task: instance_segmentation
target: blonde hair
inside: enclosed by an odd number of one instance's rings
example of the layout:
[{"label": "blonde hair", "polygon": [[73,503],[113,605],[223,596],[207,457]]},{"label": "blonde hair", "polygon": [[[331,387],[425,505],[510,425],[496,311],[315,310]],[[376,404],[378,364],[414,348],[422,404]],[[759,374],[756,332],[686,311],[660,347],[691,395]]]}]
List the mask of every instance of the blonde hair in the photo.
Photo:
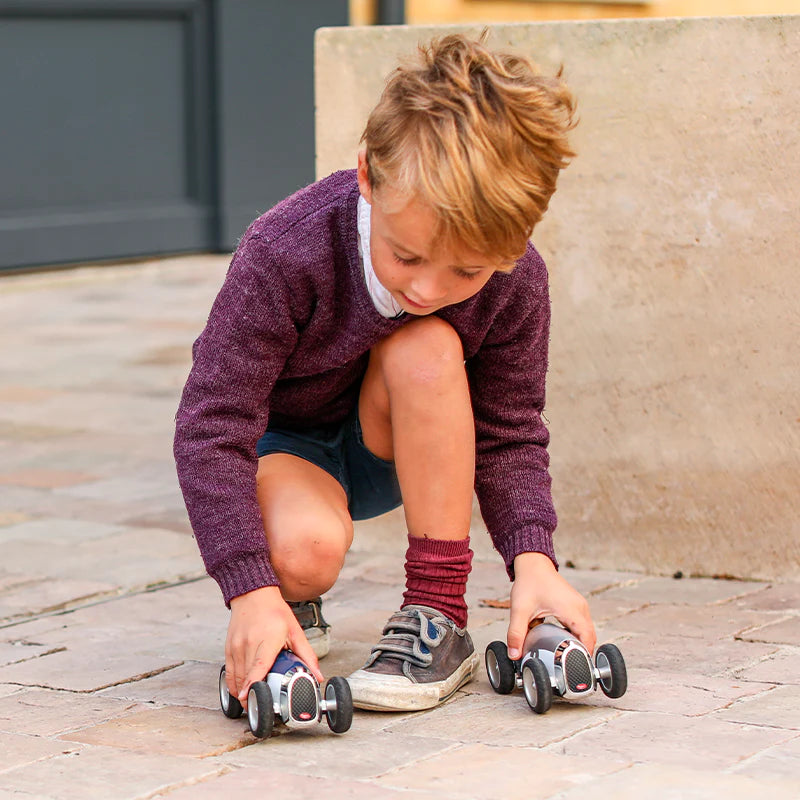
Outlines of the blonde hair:
[{"label": "blonde hair", "polygon": [[490,51],[485,45],[486,29],[477,42],[462,35],[449,35],[419,47],[420,63],[400,66],[391,73],[379,102],[371,113],[361,140],[366,146],[369,182],[374,191],[386,183],[432,207],[437,218],[437,236],[510,264],[522,256],[533,229],[543,215],[556,188],[558,174],[574,155],[566,137],[575,124],[575,99],[561,80],[561,69],[554,78],[543,76],[531,61],[519,55]]}]

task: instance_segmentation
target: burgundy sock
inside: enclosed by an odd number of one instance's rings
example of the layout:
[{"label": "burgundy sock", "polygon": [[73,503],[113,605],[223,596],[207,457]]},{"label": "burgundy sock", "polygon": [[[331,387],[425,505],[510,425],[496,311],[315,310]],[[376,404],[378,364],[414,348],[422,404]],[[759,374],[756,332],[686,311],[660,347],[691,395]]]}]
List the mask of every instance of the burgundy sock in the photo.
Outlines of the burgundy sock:
[{"label": "burgundy sock", "polygon": [[409,535],[405,566],[406,576],[406,590],[403,596],[403,606],[415,604],[432,607],[446,615],[462,628],[467,625],[467,609],[465,594],[467,579],[470,572],[473,553],[469,548],[470,538],[458,540],[443,540],[413,537]]}]

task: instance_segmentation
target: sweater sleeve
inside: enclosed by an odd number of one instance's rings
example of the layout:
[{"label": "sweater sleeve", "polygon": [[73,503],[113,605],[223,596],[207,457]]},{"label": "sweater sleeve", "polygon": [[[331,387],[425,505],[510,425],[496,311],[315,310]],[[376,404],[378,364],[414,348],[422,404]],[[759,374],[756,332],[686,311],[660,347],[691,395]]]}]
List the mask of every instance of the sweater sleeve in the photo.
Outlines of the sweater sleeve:
[{"label": "sweater sleeve", "polygon": [[513,559],[522,552],[542,552],[558,566],[553,547],[552,536],[557,520],[551,496],[548,453],[549,433],[542,419],[548,354],[550,311],[546,275],[543,271],[545,278],[523,299],[513,300],[497,317],[479,351],[467,362],[476,426],[476,491],[482,515],[496,548],[504,559],[509,576],[513,580]]},{"label": "sweater sleeve", "polygon": [[178,476],[192,527],[208,573],[219,583],[226,605],[234,597],[260,587],[279,583],[270,561],[255,485],[257,462],[255,444],[267,425],[270,394],[297,340],[297,329],[292,319],[289,293],[283,275],[270,261],[268,247],[256,236],[245,237],[235,254],[225,280],[211,310],[207,325],[193,346],[193,364],[177,411],[174,451]]}]

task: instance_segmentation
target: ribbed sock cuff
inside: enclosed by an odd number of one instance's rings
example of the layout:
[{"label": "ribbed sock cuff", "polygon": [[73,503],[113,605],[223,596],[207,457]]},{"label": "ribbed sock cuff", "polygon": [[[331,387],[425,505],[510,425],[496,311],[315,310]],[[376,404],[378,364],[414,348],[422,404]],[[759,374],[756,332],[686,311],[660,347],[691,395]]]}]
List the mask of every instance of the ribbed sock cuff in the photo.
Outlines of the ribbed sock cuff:
[{"label": "ribbed sock cuff", "polygon": [[467,625],[467,607],[465,597],[467,579],[471,569],[473,553],[469,546],[469,538],[458,540],[441,540],[408,536],[409,546],[406,552],[406,590],[403,596],[403,605],[425,605],[442,612],[462,628]]}]

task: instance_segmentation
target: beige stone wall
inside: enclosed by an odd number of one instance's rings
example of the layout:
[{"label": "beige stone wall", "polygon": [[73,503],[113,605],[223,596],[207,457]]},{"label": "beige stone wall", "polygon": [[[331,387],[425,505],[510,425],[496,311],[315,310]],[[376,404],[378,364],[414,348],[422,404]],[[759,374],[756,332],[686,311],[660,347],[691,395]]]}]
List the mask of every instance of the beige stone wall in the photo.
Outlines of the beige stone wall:
[{"label": "beige stone wall", "polygon": [[[549,71],[563,62],[567,79],[578,94],[582,121],[574,137],[579,157],[563,175],[549,212],[533,236],[551,272],[553,321],[547,416],[551,424],[554,495],[560,518],[556,546],[561,558],[580,566],[764,578],[798,578],[800,571],[800,296],[798,288],[800,194],[800,16],[527,24],[494,27],[492,42],[531,54]],[[318,175],[353,165],[362,124],[396,58],[443,28],[324,29],[317,38]]]}]

